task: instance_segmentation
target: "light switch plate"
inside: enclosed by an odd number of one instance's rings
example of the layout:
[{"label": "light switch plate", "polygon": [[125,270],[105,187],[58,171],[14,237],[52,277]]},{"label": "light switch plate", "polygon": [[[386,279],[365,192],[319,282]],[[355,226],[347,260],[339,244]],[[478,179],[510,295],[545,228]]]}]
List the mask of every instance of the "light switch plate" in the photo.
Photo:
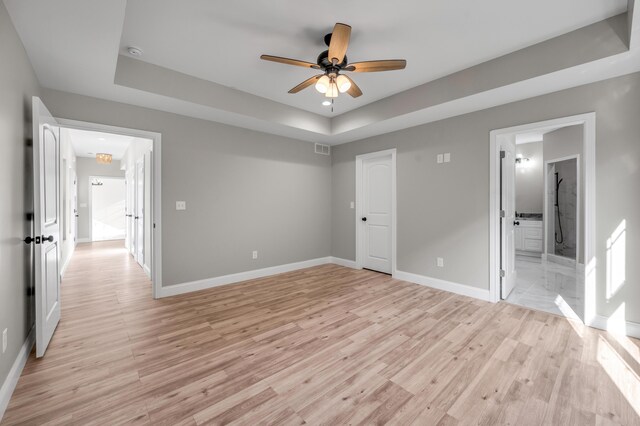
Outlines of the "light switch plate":
[{"label": "light switch plate", "polygon": [[253,251],[252,253],[252,257],[253,259],[257,259],[258,257],[258,251]]},{"label": "light switch plate", "polygon": [[438,154],[437,157],[437,163],[439,164],[443,163],[443,154]]},{"label": "light switch plate", "polygon": [[350,204],[350,208],[353,209],[354,209],[355,205],[354,201],[351,201]]},{"label": "light switch plate", "polygon": [[3,331],[2,336],[2,353],[6,353],[5,352],[7,348],[8,340],[8,329],[5,328]]},{"label": "light switch plate", "polygon": [[186,201],[176,201],[176,210],[186,210]]},{"label": "light switch plate", "polygon": [[444,156],[444,162],[447,163],[451,161],[451,154],[449,153],[445,153]]},{"label": "light switch plate", "polygon": [[438,257],[437,260],[437,265],[438,267],[442,267],[444,266],[444,262],[442,257]]}]

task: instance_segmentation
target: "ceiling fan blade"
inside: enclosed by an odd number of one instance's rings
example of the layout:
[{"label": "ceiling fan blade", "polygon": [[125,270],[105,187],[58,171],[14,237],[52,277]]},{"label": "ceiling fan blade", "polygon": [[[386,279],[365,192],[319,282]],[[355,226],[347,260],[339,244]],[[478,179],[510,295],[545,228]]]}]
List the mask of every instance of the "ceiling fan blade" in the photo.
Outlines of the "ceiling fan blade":
[{"label": "ceiling fan blade", "polygon": [[344,59],[349,43],[351,31],[351,27],[348,25],[340,23],[336,23],[332,32],[330,44],[329,43],[328,59],[336,64],[341,63]]},{"label": "ceiling fan blade", "polygon": [[349,77],[343,74],[350,82],[352,86],[346,92],[354,98],[357,98],[363,94],[361,90],[353,80]]},{"label": "ceiling fan blade", "polygon": [[325,74],[319,74],[308,79],[299,84],[290,90],[289,91],[288,93],[294,94],[299,92],[308,87],[316,83],[317,80]]},{"label": "ceiling fan blade", "polygon": [[280,63],[308,68],[320,69],[320,67],[316,64],[304,61],[293,59],[275,56],[269,55],[261,55],[260,59],[264,60]]},{"label": "ceiling fan blade", "polygon": [[376,72],[396,70],[404,69],[406,66],[406,60],[378,60],[376,61],[367,61],[349,64],[343,69],[347,71],[360,72]]}]

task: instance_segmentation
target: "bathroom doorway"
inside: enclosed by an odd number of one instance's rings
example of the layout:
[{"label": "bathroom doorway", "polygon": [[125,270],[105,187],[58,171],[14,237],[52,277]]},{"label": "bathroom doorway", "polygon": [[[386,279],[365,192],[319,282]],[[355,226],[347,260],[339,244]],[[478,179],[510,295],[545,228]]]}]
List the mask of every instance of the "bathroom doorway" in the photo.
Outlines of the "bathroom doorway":
[{"label": "bathroom doorway", "polygon": [[[592,241],[585,237],[593,234],[593,216],[585,205],[585,189],[592,197],[593,185],[587,187],[593,172],[587,160],[592,161],[592,114],[578,116],[493,131],[491,137],[496,159],[492,163],[492,176],[496,193],[491,198],[491,205],[496,207],[497,214],[492,213],[492,245],[495,249],[491,258],[497,274],[492,276],[491,291],[498,300],[548,312],[589,323],[592,310],[589,278],[585,278],[585,260],[593,257]],[[509,216],[506,198],[515,198],[515,214]],[[506,238],[513,227],[513,243],[509,244]],[[513,259],[512,266],[503,259]],[[513,150],[513,155],[506,155],[509,149]]]}]

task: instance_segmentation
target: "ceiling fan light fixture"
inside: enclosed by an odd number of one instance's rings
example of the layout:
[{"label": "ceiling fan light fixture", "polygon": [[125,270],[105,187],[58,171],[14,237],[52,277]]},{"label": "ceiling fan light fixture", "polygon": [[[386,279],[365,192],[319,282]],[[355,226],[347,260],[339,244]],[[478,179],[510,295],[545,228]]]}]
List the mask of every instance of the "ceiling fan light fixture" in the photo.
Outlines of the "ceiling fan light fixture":
[{"label": "ceiling fan light fixture", "polygon": [[332,81],[325,95],[328,98],[334,98],[338,97],[339,93],[338,87],[334,80]]},{"label": "ceiling fan light fixture", "polygon": [[327,75],[323,75],[323,76],[319,78],[315,86],[316,90],[321,93],[326,94],[329,89],[331,82],[328,76]]},{"label": "ceiling fan light fixture", "polygon": [[338,89],[340,93],[344,93],[348,91],[351,87],[351,84],[350,79],[343,75],[339,75],[336,80],[336,82]]}]

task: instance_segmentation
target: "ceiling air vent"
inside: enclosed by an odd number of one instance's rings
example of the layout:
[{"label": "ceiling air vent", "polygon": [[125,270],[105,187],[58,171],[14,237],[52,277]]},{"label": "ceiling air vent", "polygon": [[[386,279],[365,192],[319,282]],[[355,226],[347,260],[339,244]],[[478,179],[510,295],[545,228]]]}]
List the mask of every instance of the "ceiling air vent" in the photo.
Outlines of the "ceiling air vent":
[{"label": "ceiling air vent", "polygon": [[326,155],[330,155],[330,147],[331,146],[322,144],[316,143],[315,144],[315,153],[318,154]]}]

